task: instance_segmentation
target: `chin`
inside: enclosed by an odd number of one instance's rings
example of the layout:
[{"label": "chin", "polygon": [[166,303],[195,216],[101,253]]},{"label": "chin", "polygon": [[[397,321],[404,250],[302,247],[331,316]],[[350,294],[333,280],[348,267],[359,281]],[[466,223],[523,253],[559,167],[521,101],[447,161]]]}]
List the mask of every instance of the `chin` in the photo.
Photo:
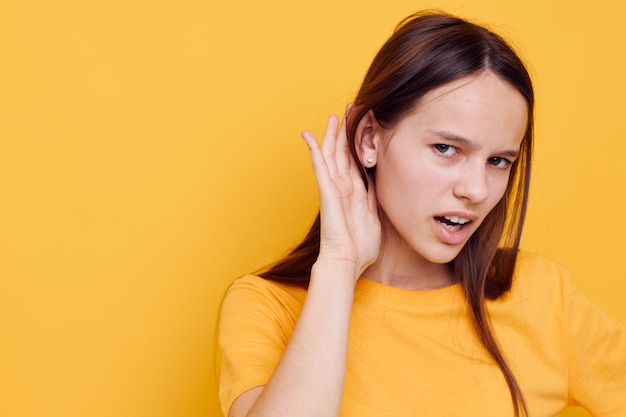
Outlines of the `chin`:
[{"label": "chin", "polygon": [[453,261],[459,254],[464,246],[464,243],[463,245],[451,247],[446,247],[441,250],[434,252],[434,251],[429,254],[425,253],[421,255],[424,259],[430,262],[436,264],[447,264]]}]

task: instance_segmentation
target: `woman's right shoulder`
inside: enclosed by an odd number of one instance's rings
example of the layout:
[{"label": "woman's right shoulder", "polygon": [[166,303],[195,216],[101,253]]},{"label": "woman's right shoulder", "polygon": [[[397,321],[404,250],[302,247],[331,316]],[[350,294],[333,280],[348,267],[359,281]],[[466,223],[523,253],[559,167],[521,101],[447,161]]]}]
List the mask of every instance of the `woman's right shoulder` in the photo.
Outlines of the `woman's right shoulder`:
[{"label": "woman's right shoulder", "polygon": [[257,275],[249,275],[245,275],[234,280],[227,289],[222,304],[222,310],[234,308],[238,310],[244,309],[248,311],[262,309],[282,311],[286,310],[298,316],[303,304],[306,296],[306,289],[288,284],[266,279]]},{"label": "woman's right shoulder", "polygon": [[271,293],[283,296],[289,296],[298,298],[306,295],[306,289],[290,284],[264,278],[258,275],[246,274],[234,280],[228,288],[226,293],[249,292]]}]

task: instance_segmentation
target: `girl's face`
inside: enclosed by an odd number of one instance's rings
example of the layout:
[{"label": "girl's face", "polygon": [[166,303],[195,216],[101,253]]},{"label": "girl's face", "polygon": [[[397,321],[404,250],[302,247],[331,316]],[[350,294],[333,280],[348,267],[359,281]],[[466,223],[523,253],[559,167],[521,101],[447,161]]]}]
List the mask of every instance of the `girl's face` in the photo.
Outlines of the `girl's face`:
[{"label": "girl's face", "polygon": [[517,158],[521,142],[526,128],[528,113],[526,101],[516,89],[489,71],[481,74],[466,77],[435,89],[426,94],[413,111],[390,130],[385,130],[374,121],[369,141],[364,138],[361,149],[365,158],[373,154],[376,159],[376,191],[380,207],[384,213],[385,243],[384,252],[391,253],[396,262],[402,262],[405,267],[427,263],[444,264],[454,259],[488,214],[501,199],[507,187],[512,162]]}]

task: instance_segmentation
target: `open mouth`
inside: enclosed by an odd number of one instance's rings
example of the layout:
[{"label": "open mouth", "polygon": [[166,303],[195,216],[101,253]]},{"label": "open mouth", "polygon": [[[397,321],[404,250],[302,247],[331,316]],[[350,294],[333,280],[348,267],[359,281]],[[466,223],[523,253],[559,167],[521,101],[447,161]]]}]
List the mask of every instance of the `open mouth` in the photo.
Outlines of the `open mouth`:
[{"label": "open mouth", "polygon": [[434,219],[448,230],[453,232],[461,230],[465,225],[471,222],[469,219],[456,216],[438,216]]}]

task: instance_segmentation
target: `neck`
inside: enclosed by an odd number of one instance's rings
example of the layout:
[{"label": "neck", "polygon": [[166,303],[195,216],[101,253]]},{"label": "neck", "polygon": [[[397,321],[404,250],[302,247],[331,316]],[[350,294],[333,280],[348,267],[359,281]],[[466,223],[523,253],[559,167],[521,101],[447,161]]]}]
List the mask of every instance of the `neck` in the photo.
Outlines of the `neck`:
[{"label": "neck", "polygon": [[383,215],[381,221],[383,228],[381,250],[376,261],[365,270],[363,275],[370,279],[389,286],[411,290],[432,290],[450,286],[456,283],[451,266],[447,263],[436,263],[425,258],[413,249]]},{"label": "neck", "polygon": [[414,252],[410,257],[405,256],[385,250],[380,255],[378,259],[364,271],[363,275],[377,282],[394,287],[411,290],[431,290],[445,287],[456,284],[449,264],[441,264],[433,263],[423,258]]}]

